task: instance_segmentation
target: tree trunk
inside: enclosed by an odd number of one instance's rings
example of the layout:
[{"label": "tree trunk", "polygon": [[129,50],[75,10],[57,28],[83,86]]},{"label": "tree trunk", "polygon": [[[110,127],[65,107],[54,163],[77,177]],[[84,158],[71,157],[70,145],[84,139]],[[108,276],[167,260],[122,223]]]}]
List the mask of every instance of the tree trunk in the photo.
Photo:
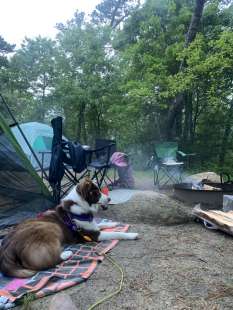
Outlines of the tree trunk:
[{"label": "tree trunk", "polygon": [[[191,42],[195,39],[203,12],[204,5],[206,0],[196,0],[194,11],[192,17],[187,34],[186,33],[185,43],[184,47],[187,48]],[[182,113],[182,109],[184,105],[184,94],[182,93],[176,96],[172,101],[171,107],[170,107],[168,115],[167,128],[167,138],[168,140],[172,139],[173,135],[173,130],[175,122],[175,119],[178,117],[179,113]],[[180,64],[179,71],[183,70],[185,64],[185,60],[183,59]]]},{"label": "tree trunk", "polygon": [[77,133],[76,132],[77,136],[77,140],[80,141],[82,140],[82,136],[84,135],[82,135],[83,131],[85,134],[85,122],[84,118],[85,110],[85,105],[86,104],[82,103],[81,102],[78,116]]},{"label": "tree trunk", "polygon": [[177,116],[175,120],[175,134],[177,137],[181,137],[182,135],[182,127],[183,117],[182,113],[178,113],[180,114],[177,114]]},{"label": "tree trunk", "polygon": [[226,152],[228,148],[229,138],[231,132],[232,124],[233,108],[233,104],[232,102],[229,112],[228,110],[228,114],[225,126],[223,137],[222,141],[221,146],[219,157],[219,163],[220,167],[224,166]]},{"label": "tree trunk", "polygon": [[99,112],[97,114],[97,136],[100,137],[101,135],[101,114],[103,113]]},{"label": "tree trunk", "polygon": [[189,133],[189,101],[188,94],[186,94],[186,101],[184,115],[184,122],[182,139],[183,141],[182,140],[182,145],[186,147],[187,145]]},{"label": "tree trunk", "polygon": [[184,118],[183,138],[182,144],[183,144],[185,148],[187,148],[191,142],[192,135],[193,129],[193,101],[192,103],[193,98],[192,94],[188,93],[186,94]]}]

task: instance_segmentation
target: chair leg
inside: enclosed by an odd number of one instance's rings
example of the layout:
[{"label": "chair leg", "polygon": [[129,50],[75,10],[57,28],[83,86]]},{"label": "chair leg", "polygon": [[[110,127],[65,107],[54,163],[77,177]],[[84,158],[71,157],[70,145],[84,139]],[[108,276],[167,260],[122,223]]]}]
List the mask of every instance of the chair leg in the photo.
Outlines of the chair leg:
[{"label": "chair leg", "polygon": [[107,186],[110,184],[106,181],[109,181],[111,185],[113,183],[111,179],[108,177],[107,173],[109,168],[106,167],[98,170],[95,170],[93,175],[92,180],[94,180],[95,179],[99,188],[101,188],[103,183]]},{"label": "chair leg", "polygon": [[159,169],[155,169],[154,167],[153,171],[154,177],[154,185],[159,188]]},{"label": "chair leg", "polygon": [[180,170],[179,179],[179,183],[182,183],[183,173],[183,166]]},{"label": "chair leg", "polygon": [[[116,177],[116,168],[114,167],[110,167],[112,168],[107,168],[106,171],[104,179],[104,182],[106,186],[114,186],[115,182],[117,178]],[[110,170],[113,169],[113,178],[109,177],[108,172]]]},{"label": "chair leg", "polygon": [[163,167],[163,169],[166,180],[163,185],[165,185],[169,184],[169,182],[173,184],[181,181],[182,175],[182,167],[171,167],[167,166],[169,167]]},{"label": "chair leg", "polygon": [[96,180],[97,185],[100,189],[100,184],[98,176],[99,172],[96,170],[94,170],[93,176],[91,178],[92,180]]},{"label": "chair leg", "polygon": [[164,167],[160,167],[159,170],[160,174],[158,175],[159,181],[158,180],[159,186],[159,188],[161,188],[165,186],[169,183],[170,179],[170,176],[166,168]]},{"label": "chair leg", "polygon": [[96,180],[97,185],[99,188],[100,190],[101,188],[104,177],[103,175],[104,171],[103,173],[101,168],[100,170],[94,170],[94,171],[93,175],[91,179],[94,180]]},{"label": "chair leg", "polygon": [[105,178],[107,170],[107,168],[105,168],[101,171],[100,169],[100,174],[101,176],[99,184],[100,182],[99,187],[100,189]]}]

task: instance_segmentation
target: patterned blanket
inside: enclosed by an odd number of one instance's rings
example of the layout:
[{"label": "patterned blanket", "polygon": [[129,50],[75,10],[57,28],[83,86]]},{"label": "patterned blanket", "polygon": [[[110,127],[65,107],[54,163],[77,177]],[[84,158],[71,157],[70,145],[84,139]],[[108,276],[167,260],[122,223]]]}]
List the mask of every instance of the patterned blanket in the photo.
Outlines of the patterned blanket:
[{"label": "patterned blanket", "polygon": [[[41,272],[39,272],[31,278],[23,279],[18,279],[3,276],[0,272],[0,303],[6,304],[17,303],[25,294],[33,294],[33,297],[38,298],[54,293],[82,282],[89,278],[95,269],[98,263],[104,259],[104,254],[113,248],[119,241],[117,240],[113,240],[111,241],[103,241],[97,244],[92,243],[78,244],[67,247],[66,250],[70,250],[74,253],[68,260],[63,262],[54,268]],[[121,224],[113,228],[103,230],[106,231],[127,231],[130,226]]]}]

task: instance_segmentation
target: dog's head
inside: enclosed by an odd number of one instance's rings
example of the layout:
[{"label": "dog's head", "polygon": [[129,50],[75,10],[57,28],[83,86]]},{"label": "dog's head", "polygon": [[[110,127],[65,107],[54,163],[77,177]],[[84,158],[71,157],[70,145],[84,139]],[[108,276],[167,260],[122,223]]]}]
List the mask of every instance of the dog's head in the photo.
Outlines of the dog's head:
[{"label": "dog's head", "polygon": [[[68,196],[68,200],[67,198],[62,200],[62,201],[59,206],[58,204],[57,210],[60,216],[64,217],[63,216],[66,212],[70,212],[76,214],[74,210],[75,206],[78,205],[80,206],[78,207],[82,207],[82,199],[85,203],[84,205],[88,204],[89,206],[98,204],[99,205],[105,210],[107,209],[107,206],[110,200],[110,199],[107,195],[102,194],[98,187],[90,178],[86,178],[86,179],[76,186],[71,192],[71,193],[76,191],[76,195],[69,197],[69,194]],[[98,209],[94,209],[97,213]],[[85,209],[85,213],[89,210]],[[75,196],[79,197],[78,200]]]},{"label": "dog's head", "polygon": [[78,194],[80,195],[82,199],[86,201],[90,205],[98,203],[101,197],[101,193],[98,187],[88,178],[87,178],[79,184],[76,189]]},{"label": "dog's head", "polygon": [[107,204],[109,203],[110,199],[110,198],[102,193],[101,192],[98,187],[91,179],[87,178],[77,186],[77,191],[81,198],[87,202],[88,202],[89,205],[96,204],[98,203],[103,209],[107,209]]}]

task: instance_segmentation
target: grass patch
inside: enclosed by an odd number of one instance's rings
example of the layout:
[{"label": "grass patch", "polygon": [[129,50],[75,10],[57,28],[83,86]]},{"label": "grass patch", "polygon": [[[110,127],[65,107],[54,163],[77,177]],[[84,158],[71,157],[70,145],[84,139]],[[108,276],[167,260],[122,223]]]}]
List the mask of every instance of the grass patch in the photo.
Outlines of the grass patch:
[{"label": "grass patch", "polygon": [[31,305],[32,307],[32,302],[36,299],[35,295],[33,293],[29,293],[27,294],[23,297],[21,301],[22,305],[22,310],[30,310],[32,309]]}]

